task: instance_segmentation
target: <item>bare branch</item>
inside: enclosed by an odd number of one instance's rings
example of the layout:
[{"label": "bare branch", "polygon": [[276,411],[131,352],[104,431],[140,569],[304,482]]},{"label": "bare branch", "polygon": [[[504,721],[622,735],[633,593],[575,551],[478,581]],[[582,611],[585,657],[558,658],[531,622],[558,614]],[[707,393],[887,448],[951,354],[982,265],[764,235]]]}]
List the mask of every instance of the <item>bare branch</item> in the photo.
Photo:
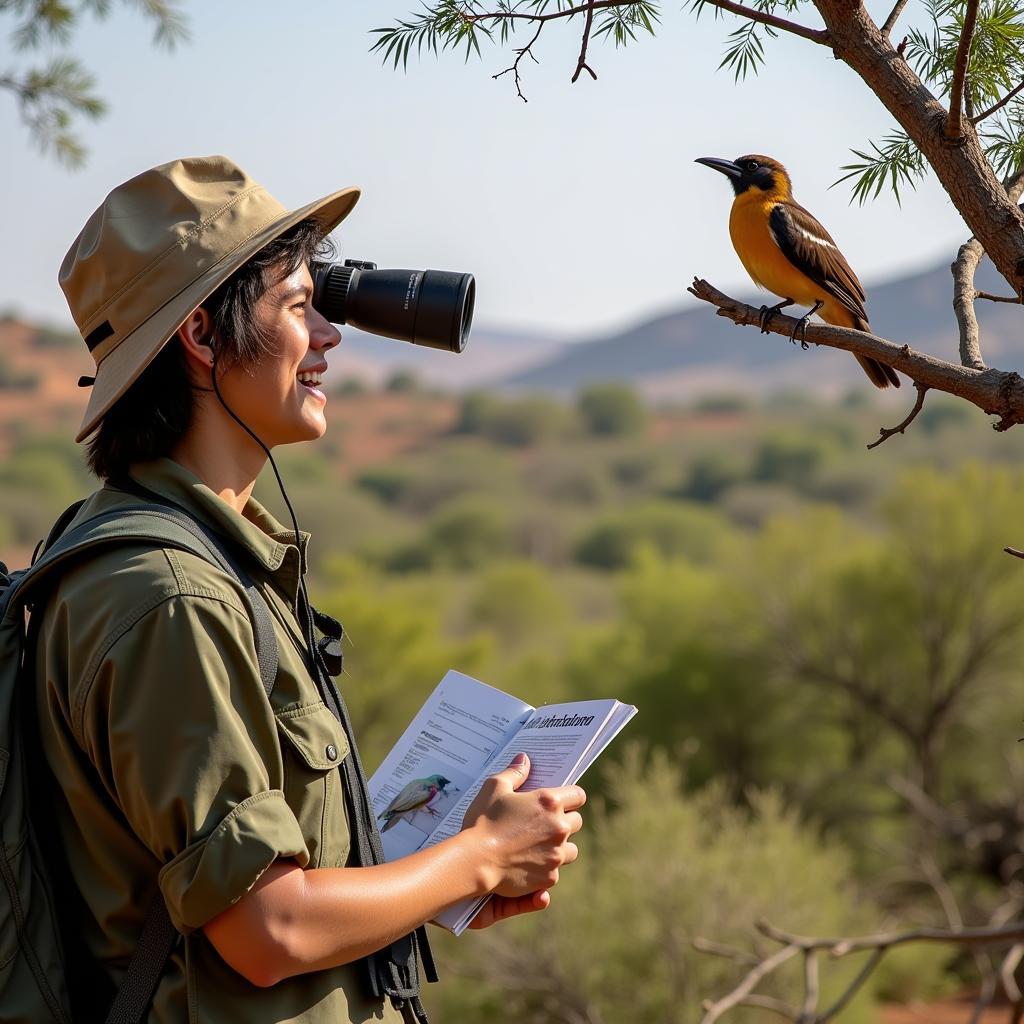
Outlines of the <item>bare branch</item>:
[{"label": "bare branch", "polygon": [[983,371],[986,367],[980,349],[980,332],[974,307],[975,292],[974,281],[976,270],[984,253],[980,242],[974,237],[960,247],[956,258],[950,267],[954,282],[953,308],[958,322],[960,335],[960,356],[962,365]]},{"label": "bare branch", "polygon": [[1024,79],[1021,82],[996,103],[981,113],[971,118],[972,124],[976,125],[998,111],[1020,93],[1024,88]]},{"label": "bare branch", "polygon": [[[979,956],[983,946],[1013,944],[1003,961],[1003,976],[1008,971],[1012,975],[1024,954],[1024,922],[998,927],[967,928],[956,926],[949,929],[921,928],[904,932],[881,933],[855,938],[815,938],[788,933],[761,919],[754,925],[761,933],[783,947],[754,965],[735,988],[716,1002],[705,1000],[703,1006],[705,1013],[700,1024],[712,1024],[731,1009],[745,1005],[768,1009],[799,1024],[826,1024],[842,1012],[875,969],[891,947],[913,942],[938,942],[967,946]],[[869,949],[871,955],[837,1000],[823,1012],[818,1012],[819,986],[816,953],[827,950],[833,959]],[[799,953],[804,954],[805,994],[802,1009],[797,1011],[770,997],[754,993],[753,989],[766,977]],[[987,977],[983,974],[982,991],[975,1009],[976,1016],[990,1002],[995,990],[995,973],[989,969]],[[732,955],[735,951],[703,939],[694,939],[694,946],[717,955]],[[944,905],[952,919],[959,919],[959,909],[946,898]],[[1018,988],[1003,984],[1009,994],[1018,995]],[[936,891],[942,894],[944,882],[939,875]]]},{"label": "bare branch", "polygon": [[979,0],[967,0],[964,23],[959,42],[950,94],[949,115],[946,130],[947,136],[952,139],[959,139],[963,132],[963,110],[964,86],[979,6]]},{"label": "bare branch", "polygon": [[692,945],[697,951],[751,965],[757,965],[760,961],[758,957],[745,951],[728,946],[697,936],[692,941]]},{"label": "bare branch", "polygon": [[796,35],[822,45],[829,45],[830,39],[828,30],[815,30],[779,17],[770,13],[746,6],[733,0],[704,0],[710,5],[756,22],[771,26],[776,29]]},{"label": "bare branch", "polygon": [[804,975],[805,995],[803,1005],[799,1016],[796,1024],[816,1024],[816,1012],[820,990],[817,951],[810,950],[804,952]]},{"label": "bare branch", "polygon": [[512,66],[492,76],[495,80],[510,72],[514,74],[514,81],[518,96],[524,103],[528,102],[522,91],[519,70],[519,63],[525,55],[529,55],[534,62],[538,63],[532,52],[532,47],[537,41],[544,26],[542,21],[529,43],[516,51],[517,55]]},{"label": "bare branch", "polygon": [[724,1013],[743,1002],[757,984],[766,976],[800,952],[800,947],[796,945],[788,945],[752,968],[736,988],[717,1002],[706,1000],[703,1005],[705,1012],[700,1024],[714,1024]]},{"label": "bare branch", "polygon": [[909,0],[898,0],[880,30],[883,36],[889,37],[897,21]]},{"label": "bare branch", "polygon": [[898,433],[902,435],[920,412],[923,407],[926,393],[929,389],[927,385],[915,383],[918,393],[916,401],[911,411],[905,419],[894,428],[880,428],[880,438],[866,446],[870,450],[876,448],[890,437]]},{"label": "bare branch", "polygon": [[996,295],[982,291],[974,291],[974,298],[1000,303],[1021,304],[1023,300],[1018,296],[1002,296]]},{"label": "bare branch", "polygon": [[[808,341],[876,359],[904,373],[917,384],[965,399],[989,414],[999,416],[995,429],[1002,431],[1024,421],[1024,379],[1017,372],[994,369],[977,370],[942,360],[866,333],[829,325],[812,323],[807,325],[806,337]],[[695,279],[689,291],[698,298],[717,307],[718,314],[739,325],[760,327],[760,309],[725,295],[705,280]],[[789,337],[799,321],[778,312],[767,325],[769,332]]]},{"label": "bare branch", "polygon": [[583,70],[586,70],[595,81],[598,77],[591,67],[586,63],[586,59],[593,19],[593,11],[594,5],[592,1],[588,5],[587,10],[585,26],[582,38],[580,55],[579,55],[577,67],[571,79],[572,84],[576,82]]},{"label": "bare branch", "polygon": [[1024,943],[1016,943],[1008,952],[1001,963],[999,971],[1001,981],[1005,994],[1012,1004],[1020,1004],[1024,997],[1015,977],[1016,970],[1024,956]]}]

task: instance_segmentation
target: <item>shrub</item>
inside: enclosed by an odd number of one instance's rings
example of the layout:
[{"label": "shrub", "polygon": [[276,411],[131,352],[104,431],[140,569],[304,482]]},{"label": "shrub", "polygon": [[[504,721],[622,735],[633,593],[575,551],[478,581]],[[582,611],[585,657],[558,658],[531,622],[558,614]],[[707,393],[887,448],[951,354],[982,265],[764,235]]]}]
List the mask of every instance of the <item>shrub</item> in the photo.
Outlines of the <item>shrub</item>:
[{"label": "shrub", "polygon": [[632,387],[619,383],[610,382],[595,384],[585,389],[579,396],[577,407],[588,433],[601,436],[636,436],[643,432],[647,422],[647,408]]}]

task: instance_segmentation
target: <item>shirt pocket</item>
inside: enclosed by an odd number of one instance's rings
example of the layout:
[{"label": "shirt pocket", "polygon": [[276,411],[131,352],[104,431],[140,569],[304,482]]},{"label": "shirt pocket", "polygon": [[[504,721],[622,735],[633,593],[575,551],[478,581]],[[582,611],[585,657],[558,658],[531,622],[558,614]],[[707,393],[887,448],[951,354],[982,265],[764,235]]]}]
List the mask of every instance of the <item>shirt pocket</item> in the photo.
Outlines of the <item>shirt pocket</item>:
[{"label": "shirt pocket", "polygon": [[310,854],[309,867],[337,867],[346,865],[350,847],[350,833],[339,767],[343,759],[350,754],[350,745],[341,725],[321,701],[291,704],[276,714],[276,721],[281,738],[285,798],[297,819]]}]

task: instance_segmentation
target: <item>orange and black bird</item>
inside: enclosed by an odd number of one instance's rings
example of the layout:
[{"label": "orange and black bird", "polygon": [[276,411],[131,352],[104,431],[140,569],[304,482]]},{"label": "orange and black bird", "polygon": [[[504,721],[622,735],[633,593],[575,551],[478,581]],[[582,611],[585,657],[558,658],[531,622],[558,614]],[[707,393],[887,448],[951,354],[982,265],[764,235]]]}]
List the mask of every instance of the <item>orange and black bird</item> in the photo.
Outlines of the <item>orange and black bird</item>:
[{"label": "orange and black bird", "polygon": [[[773,313],[795,303],[812,307],[791,335],[791,341],[816,311],[829,324],[870,332],[861,284],[829,233],[814,216],[793,200],[790,175],[779,162],[767,156],[750,154],[731,160],[713,157],[699,158],[696,162],[709,166],[728,177],[735,193],[730,216],[730,235],[737,254],[754,283],[783,298],[776,306],[762,308],[762,332]],[[856,354],[856,358],[875,387],[901,386],[895,370],[873,359]]]}]

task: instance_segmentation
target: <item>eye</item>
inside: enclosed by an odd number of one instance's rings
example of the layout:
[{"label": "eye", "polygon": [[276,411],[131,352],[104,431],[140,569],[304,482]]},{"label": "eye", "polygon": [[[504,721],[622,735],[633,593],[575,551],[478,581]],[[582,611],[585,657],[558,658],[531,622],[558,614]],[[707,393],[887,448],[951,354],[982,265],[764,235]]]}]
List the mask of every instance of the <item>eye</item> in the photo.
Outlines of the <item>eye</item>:
[{"label": "eye", "polygon": [[752,172],[757,170],[760,166],[758,162],[754,160],[748,160],[746,166],[747,170]]}]

